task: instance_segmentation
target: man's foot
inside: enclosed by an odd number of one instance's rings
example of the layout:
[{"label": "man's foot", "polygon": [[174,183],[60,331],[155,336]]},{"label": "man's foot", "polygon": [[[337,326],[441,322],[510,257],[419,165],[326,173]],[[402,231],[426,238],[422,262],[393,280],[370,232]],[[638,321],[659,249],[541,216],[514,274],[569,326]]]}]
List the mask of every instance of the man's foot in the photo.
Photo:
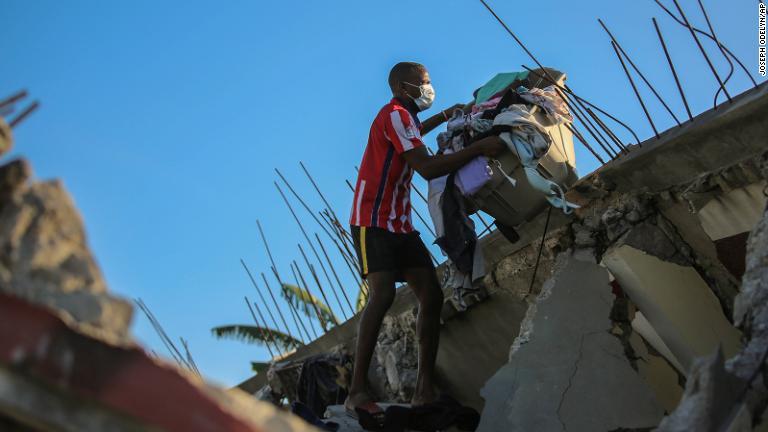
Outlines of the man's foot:
[{"label": "man's foot", "polygon": [[436,401],[438,399],[438,395],[432,390],[427,391],[423,391],[415,393],[411,400],[411,406],[414,407],[422,406]]},{"label": "man's foot", "polygon": [[366,392],[357,392],[355,393],[350,393],[346,399],[344,403],[345,410],[348,412],[355,412],[355,408],[365,407],[366,406],[374,403],[373,398]]}]

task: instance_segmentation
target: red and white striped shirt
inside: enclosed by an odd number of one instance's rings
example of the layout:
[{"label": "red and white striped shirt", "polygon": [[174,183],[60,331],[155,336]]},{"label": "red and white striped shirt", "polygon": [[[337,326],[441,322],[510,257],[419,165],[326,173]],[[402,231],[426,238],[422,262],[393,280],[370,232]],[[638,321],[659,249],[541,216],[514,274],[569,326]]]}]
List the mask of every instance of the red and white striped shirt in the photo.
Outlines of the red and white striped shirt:
[{"label": "red and white striped shirt", "polygon": [[368,141],[359,170],[354,196],[350,224],[355,226],[376,227],[388,230],[395,233],[408,233],[414,230],[411,219],[411,208],[410,195],[413,170],[401,155],[405,152],[424,145],[421,139],[419,120],[396,98],[394,98],[380,110],[372,125]]}]

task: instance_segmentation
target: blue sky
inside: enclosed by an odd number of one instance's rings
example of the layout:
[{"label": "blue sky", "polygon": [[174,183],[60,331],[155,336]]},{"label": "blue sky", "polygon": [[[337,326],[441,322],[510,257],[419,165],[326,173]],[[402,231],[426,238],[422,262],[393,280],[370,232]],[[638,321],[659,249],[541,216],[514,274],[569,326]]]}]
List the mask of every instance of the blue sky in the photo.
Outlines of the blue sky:
[{"label": "blue sky", "polygon": [[[256,297],[238,261],[241,257],[256,271],[268,271],[268,260],[261,246],[255,221],[258,217],[265,228],[282,273],[289,273],[288,261],[300,258],[296,246],[302,236],[272,184],[278,167],[317,210],[322,206],[297,164],[304,160],[345,223],[352,197],[343,180],[353,181],[374,114],[390,97],[385,77],[393,64],[404,59],[422,62],[429,68],[437,94],[436,109],[471,99],[471,92],[495,74],[533,64],[476,0],[359,2],[355,1],[315,2],[288,1],[166,2],[5,1],[0,19],[0,49],[4,57],[0,96],[25,87],[43,103],[41,109],[17,129],[14,155],[29,158],[39,179],[62,178],[84,216],[91,244],[112,291],[128,298],[143,298],[172,337],[185,337],[202,372],[216,382],[232,385],[250,376],[249,361],[267,357],[264,348],[214,339],[209,330],[216,325],[252,322],[242,296]],[[675,24],[650,0],[588,0],[577,2],[490,2],[544,64],[567,71],[571,88],[629,122],[644,139],[651,131],[597,20],[601,16],[681,118],[686,117],[650,20],[658,17],[695,114],[710,108],[717,85],[687,31]],[[744,62],[758,82],[757,69],[757,2],[705,2],[719,36]],[[146,319],[137,312],[133,329],[140,341],[162,355],[166,352]],[[598,165],[581,147],[577,152],[579,172],[586,175]],[[681,0],[691,20],[702,29],[706,27],[695,1]],[[674,124],[643,91],[661,130]],[[750,88],[746,77],[738,70],[728,87],[734,95]],[[706,44],[720,72],[727,66],[711,44]],[[349,272],[339,265],[348,293],[355,291]],[[299,213],[310,232],[320,231],[304,213]],[[434,146],[434,134],[424,140]]]}]

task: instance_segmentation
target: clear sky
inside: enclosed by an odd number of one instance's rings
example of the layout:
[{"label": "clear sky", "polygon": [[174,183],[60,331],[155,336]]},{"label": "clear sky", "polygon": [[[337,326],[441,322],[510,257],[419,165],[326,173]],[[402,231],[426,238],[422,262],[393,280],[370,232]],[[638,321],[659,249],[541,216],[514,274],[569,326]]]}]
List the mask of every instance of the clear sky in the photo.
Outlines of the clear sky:
[{"label": "clear sky", "polygon": [[[259,241],[256,218],[264,225],[282,274],[289,273],[288,261],[300,258],[296,246],[303,238],[272,184],[277,166],[316,210],[322,206],[297,165],[301,159],[311,171],[345,223],[352,199],[344,180],[353,181],[374,114],[390,97],[385,77],[394,63],[405,60],[419,61],[428,66],[437,94],[436,109],[471,99],[471,92],[498,72],[518,70],[532,63],[477,0],[385,1],[280,1],[172,2],[42,1],[5,0],[0,15],[0,49],[3,58],[0,97],[25,87],[43,103],[41,109],[17,129],[14,155],[29,158],[39,179],[62,178],[85,219],[90,242],[112,291],[127,298],[143,298],[173,338],[185,337],[202,372],[215,381],[231,386],[251,375],[249,361],[267,358],[264,348],[212,338],[210,328],[221,324],[252,323],[242,296],[256,297],[238,261],[242,257],[255,271],[268,271],[268,261]],[[601,16],[681,118],[686,117],[650,20],[658,17],[695,114],[710,109],[717,84],[689,35],[649,0],[517,1],[490,2],[544,64],[567,71],[572,89],[629,122],[645,140],[651,131],[597,20]],[[720,38],[741,58],[757,80],[757,1],[704,0]],[[138,340],[162,355],[166,352],[145,317],[137,311],[133,327]],[[642,89],[660,130],[674,123]],[[577,167],[583,176],[598,166],[593,158],[579,146]],[[750,88],[744,74],[738,70],[728,87],[734,95]],[[698,27],[706,26],[694,0],[680,0]],[[720,72],[728,67],[710,43],[705,44]],[[349,271],[337,260],[348,293],[355,291]],[[313,233],[319,230],[302,211],[303,224]],[[434,134],[424,140],[434,146]],[[418,210],[427,213],[414,196]]]}]

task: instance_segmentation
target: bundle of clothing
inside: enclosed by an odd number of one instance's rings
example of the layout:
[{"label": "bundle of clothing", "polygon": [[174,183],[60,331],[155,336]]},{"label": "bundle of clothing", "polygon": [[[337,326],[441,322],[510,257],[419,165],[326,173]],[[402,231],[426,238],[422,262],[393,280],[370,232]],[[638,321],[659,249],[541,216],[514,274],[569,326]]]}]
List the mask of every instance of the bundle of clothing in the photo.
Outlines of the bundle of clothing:
[{"label": "bundle of clothing", "polygon": [[351,359],[348,355],[334,354],[321,354],[308,358],[303,362],[297,386],[297,401],[292,402],[291,411],[322,430],[334,432],[340,427],[337,423],[322,420],[322,416],[329,405],[343,404],[347,396],[345,384],[348,379],[347,375],[351,367]]},{"label": "bundle of clothing", "polygon": [[438,432],[450,429],[472,432],[476,430],[479,424],[480,416],[478,412],[472,408],[460,404],[450,397],[443,395],[437,401],[420,406],[412,407],[393,405],[380,412],[374,414],[358,408],[356,412],[360,426],[367,431],[382,432],[403,432],[408,431],[431,432]]},{"label": "bundle of clothing", "polygon": [[[447,123],[447,130],[438,135],[439,155],[458,151],[483,138],[493,135],[498,135],[517,156],[531,185],[542,193],[550,203],[568,213],[577,206],[567,202],[559,185],[543,177],[537,170],[538,162],[549,150],[553,141],[545,127],[573,122],[573,118],[565,102],[553,86],[542,88],[526,88],[528,72],[500,74],[475,92],[476,99],[471,111],[467,113],[457,109]],[[466,207],[472,205],[472,197],[492,178],[494,164],[511,184],[515,185],[517,180],[507,175],[499,162],[482,156],[473,160],[456,172],[429,182],[428,205],[437,235],[436,242],[448,259],[443,276],[442,286],[452,290],[451,300],[458,310],[466,310],[465,296],[475,291],[476,282],[485,276],[485,263],[480,249],[476,247],[477,239],[474,222],[468,217],[478,209]],[[541,124],[535,115],[538,110],[543,110],[547,124]]]}]

